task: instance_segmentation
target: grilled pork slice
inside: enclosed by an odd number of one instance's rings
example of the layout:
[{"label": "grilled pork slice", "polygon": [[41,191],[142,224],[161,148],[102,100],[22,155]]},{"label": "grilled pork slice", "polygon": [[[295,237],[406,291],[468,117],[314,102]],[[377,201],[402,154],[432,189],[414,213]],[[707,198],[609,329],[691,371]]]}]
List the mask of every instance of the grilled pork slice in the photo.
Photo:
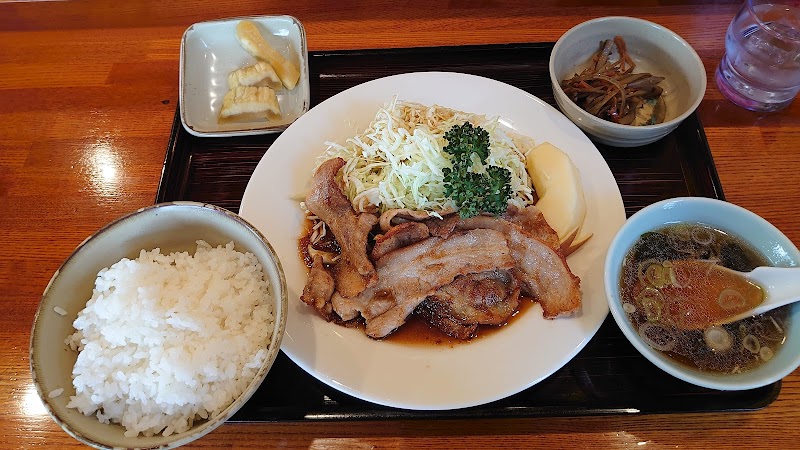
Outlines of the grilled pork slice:
[{"label": "grilled pork slice", "polygon": [[520,300],[520,287],[509,271],[496,270],[487,272],[468,274],[457,277],[453,282],[440,288],[430,296],[417,308],[417,312],[427,318],[430,323],[449,335],[459,339],[473,338],[479,324],[500,325],[508,321],[518,308]]},{"label": "grilled pork slice", "polygon": [[359,314],[366,319],[366,333],[373,338],[380,338],[389,334],[399,327],[422,301],[441,287],[451,283],[459,275],[496,270],[509,270],[515,265],[509,247],[503,234],[494,230],[477,229],[454,233],[447,239],[432,237],[388,253],[376,262],[378,282],[357,296],[348,299],[336,292],[332,299],[333,308],[342,319],[353,318]]},{"label": "grilled pork slice", "polygon": [[367,255],[367,237],[372,228],[377,222],[377,217],[369,213],[356,214],[347,198],[336,181],[336,174],[346,162],[340,158],[333,158],[321,164],[312,178],[311,188],[306,199],[306,207],[314,214],[324,221],[336,239],[341,249],[341,259],[334,268],[337,292],[345,297],[354,297],[376,282],[377,278],[375,268]]},{"label": "grilled pork slice", "polygon": [[547,222],[542,212],[536,207],[532,205],[522,209],[510,205],[506,212],[501,218],[518,225],[527,233],[545,243],[555,251],[561,254],[561,248],[559,238],[557,233]]},{"label": "grilled pork slice", "polygon": [[332,318],[332,307],[330,301],[332,295],[335,289],[335,282],[333,276],[328,272],[324,266],[322,256],[316,255],[313,260],[312,266],[309,272],[308,279],[301,296],[302,301],[316,308],[321,315],[329,320]]},{"label": "grilled pork slice", "polygon": [[433,217],[426,219],[424,222],[429,229],[431,235],[445,238],[455,231],[456,227],[460,221],[460,217],[457,213],[446,215],[441,218]]},{"label": "grilled pork slice", "polygon": [[390,252],[420,241],[430,236],[428,228],[425,224],[417,222],[407,222],[392,227],[384,234],[376,236],[374,246],[371,255],[373,261],[376,261]]},{"label": "grilled pork slice", "polygon": [[[433,216],[426,211],[414,210],[404,208],[402,209],[391,209],[387,210],[380,215],[379,224],[382,231],[387,231],[395,225],[410,221],[420,222]],[[447,212],[439,212],[442,216],[453,212],[452,211]]]},{"label": "grilled pork slice", "polygon": [[487,216],[477,216],[459,221],[458,229],[493,229],[501,232],[506,236],[515,264],[513,274],[521,283],[523,291],[533,297],[542,307],[544,317],[551,319],[556,317],[570,315],[578,312],[581,306],[580,279],[572,273],[564,256],[558,251],[525,231],[518,225],[500,218]]},{"label": "grilled pork slice", "polygon": [[451,337],[462,340],[469,340],[476,336],[478,327],[478,323],[462,323],[449,314],[446,308],[442,308],[439,303],[429,301],[430,296],[416,308],[415,313],[421,316],[430,324]]}]

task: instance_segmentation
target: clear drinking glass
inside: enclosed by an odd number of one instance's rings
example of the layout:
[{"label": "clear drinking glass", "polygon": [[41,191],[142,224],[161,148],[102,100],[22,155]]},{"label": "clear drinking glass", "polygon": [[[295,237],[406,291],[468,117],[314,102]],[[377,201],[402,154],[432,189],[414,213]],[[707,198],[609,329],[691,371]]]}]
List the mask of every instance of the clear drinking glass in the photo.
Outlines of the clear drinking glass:
[{"label": "clear drinking glass", "polygon": [[789,105],[800,89],[800,2],[792,0],[746,0],[744,4],[731,23],[726,33],[725,46],[726,51],[716,71],[716,82],[721,92],[735,104],[754,111],[775,111],[783,109]]}]

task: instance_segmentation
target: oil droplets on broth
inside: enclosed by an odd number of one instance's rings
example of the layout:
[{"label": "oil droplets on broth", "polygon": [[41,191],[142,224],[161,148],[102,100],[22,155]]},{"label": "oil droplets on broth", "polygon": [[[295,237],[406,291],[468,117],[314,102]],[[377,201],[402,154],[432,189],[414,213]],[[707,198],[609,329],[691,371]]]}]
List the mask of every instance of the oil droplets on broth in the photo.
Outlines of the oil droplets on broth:
[{"label": "oil droplets on broth", "polygon": [[[784,341],[789,307],[783,307],[761,315],[724,325],[707,325],[729,313],[751,308],[763,300],[763,293],[759,287],[751,284],[737,284],[712,267],[716,264],[741,272],[747,272],[759,266],[769,265],[768,260],[737,237],[704,225],[690,224],[675,224],[643,234],[625,257],[620,283],[624,310],[641,337],[653,348],[682,363],[704,371],[734,373],[752,369],[771,359]],[[699,306],[698,297],[704,291],[711,291],[715,297]]]}]

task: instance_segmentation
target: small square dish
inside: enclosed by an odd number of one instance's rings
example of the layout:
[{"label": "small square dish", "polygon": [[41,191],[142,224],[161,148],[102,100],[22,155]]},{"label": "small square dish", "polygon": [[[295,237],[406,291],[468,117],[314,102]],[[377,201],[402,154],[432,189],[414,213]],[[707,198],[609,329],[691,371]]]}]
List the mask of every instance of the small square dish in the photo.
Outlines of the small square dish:
[{"label": "small square dish", "polygon": [[[264,134],[282,131],[309,109],[310,101],[309,74],[305,31],[301,23],[294,16],[265,16],[241,17],[195,23],[185,31],[181,43],[179,100],[181,121],[186,130],[193,135],[203,137],[217,137]],[[259,60],[243,48],[237,37],[237,25],[244,20],[252,21],[266,42],[289,62],[296,65],[300,72],[299,82],[290,91],[284,87],[274,90],[280,107],[280,118],[267,120],[219,123],[219,118],[224,96],[229,90],[228,76],[232,71],[256,64]]]}]

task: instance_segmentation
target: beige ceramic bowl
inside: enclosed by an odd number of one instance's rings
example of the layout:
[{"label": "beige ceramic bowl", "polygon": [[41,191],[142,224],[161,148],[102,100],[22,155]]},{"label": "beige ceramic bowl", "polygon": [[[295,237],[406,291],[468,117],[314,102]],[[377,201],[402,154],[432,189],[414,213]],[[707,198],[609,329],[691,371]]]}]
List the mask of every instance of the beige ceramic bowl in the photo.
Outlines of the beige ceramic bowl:
[{"label": "beige ceramic bowl", "polygon": [[[80,244],[53,276],[44,293],[33,323],[30,353],[31,372],[36,389],[50,415],[68,433],[82,442],[97,448],[171,448],[190,442],[206,434],[225,422],[252,396],[266,376],[278,353],[285,325],[287,310],[286,284],[280,263],[271,246],[257,230],[234,213],[211,205],[189,202],[173,202],[143,208],[104,227]],[[266,361],[242,395],[218,415],[196,423],[190,430],[165,437],[161,435],[150,437],[125,437],[123,426],[100,423],[94,416],[85,416],[77,410],[66,407],[70,396],[75,394],[70,374],[78,355],[63,343],[74,331],[72,324],[91,296],[97,272],[125,257],[135,259],[142,249],[161,248],[162,253],[181,251],[194,252],[199,238],[214,246],[234,241],[236,250],[252,252],[262,265],[273,294],[275,323]],[[65,389],[61,395],[49,399],[49,394],[59,388]],[[66,316],[59,315],[54,307],[66,309]]]},{"label": "beige ceramic bowl", "polygon": [[[705,69],[699,57],[690,45],[678,35],[663,26],[637,18],[625,17],[604,17],[582,23],[567,31],[556,43],[552,51],[549,63],[550,76],[555,98],[562,112],[580,128],[600,143],[622,147],[633,147],[649,144],[665,136],[673,130],[698,107],[705,93],[707,81]],[[570,100],[560,87],[562,81],[582,71],[603,40],[611,39],[618,35],[624,38],[629,53],[637,65],[633,72],[648,72],[665,78],[660,85],[664,90],[663,96],[667,109],[665,121],[660,124],[644,126],[621,125],[591,115]],[[615,51],[612,60],[618,59]]]}]

